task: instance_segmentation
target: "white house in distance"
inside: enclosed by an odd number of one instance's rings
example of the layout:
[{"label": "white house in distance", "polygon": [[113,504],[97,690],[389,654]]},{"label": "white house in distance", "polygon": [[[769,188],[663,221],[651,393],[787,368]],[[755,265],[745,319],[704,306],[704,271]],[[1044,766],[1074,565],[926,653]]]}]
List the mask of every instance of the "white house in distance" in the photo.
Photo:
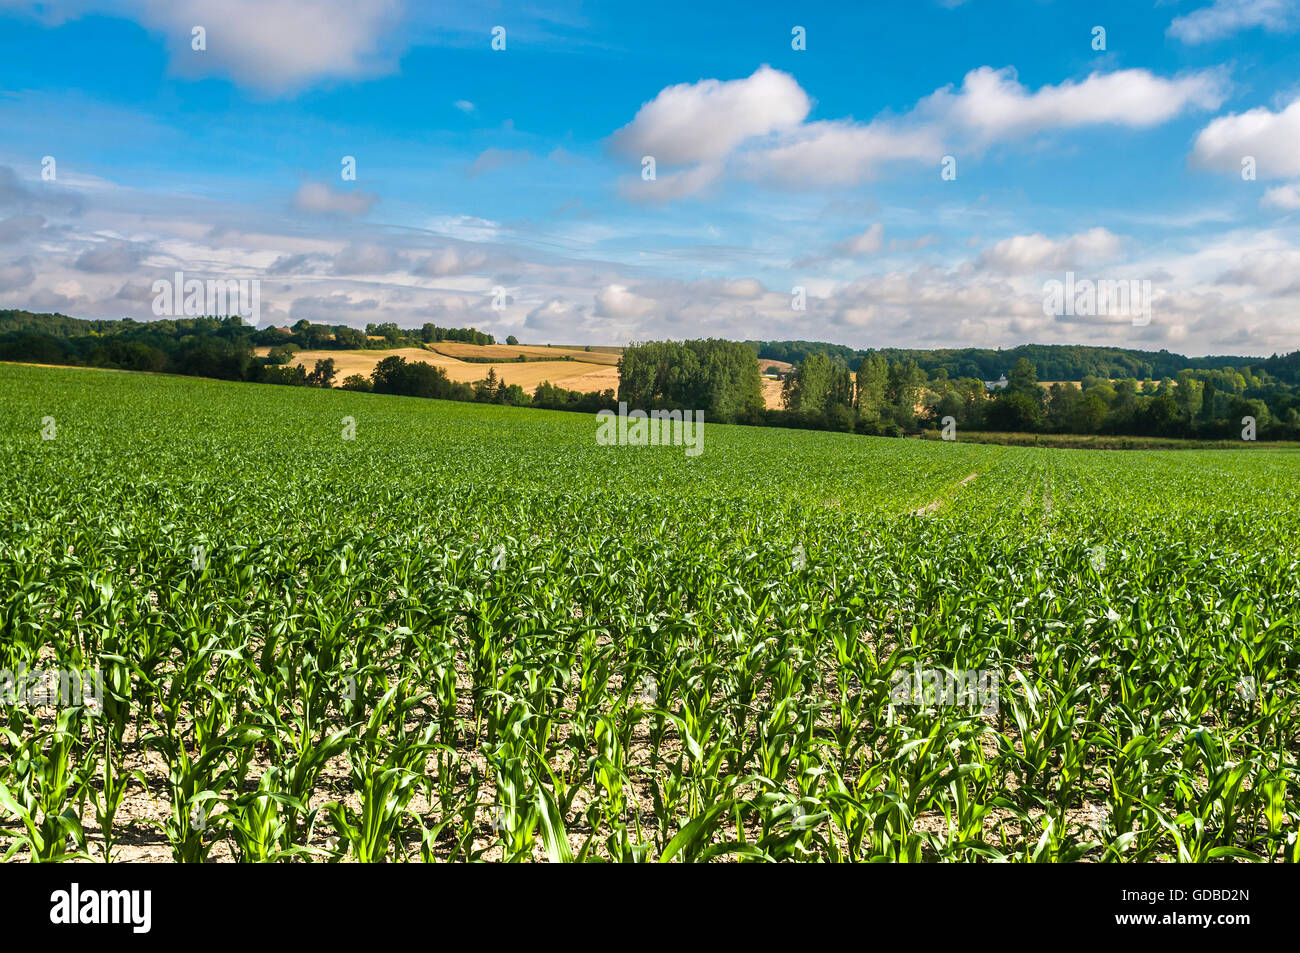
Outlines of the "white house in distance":
[{"label": "white house in distance", "polygon": [[1004,372],[997,381],[985,381],[984,383],[987,391],[991,392],[1005,389],[1008,385],[1008,380]]}]

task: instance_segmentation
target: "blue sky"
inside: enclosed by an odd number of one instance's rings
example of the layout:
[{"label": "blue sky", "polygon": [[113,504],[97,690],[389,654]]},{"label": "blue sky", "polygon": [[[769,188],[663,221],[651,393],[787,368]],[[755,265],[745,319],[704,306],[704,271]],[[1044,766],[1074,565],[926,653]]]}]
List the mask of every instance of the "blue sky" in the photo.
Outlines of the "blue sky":
[{"label": "blue sky", "polygon": [[[389,0],[124,0],[34,3],[0,2],[0,305],[99,317],[151,317],[152,281],[181,269],[191,276],[260,278],[263,322],[468,324],[530,342],[618,344],[655,337],[803,338],[866,346],[1010,346],[1021,343],[1101,343],[1199,353],[1269,353],[1300,348],[1300,13],[1296,0],[1077,3],[1049,0],[829,4],[420,4]],[[1151,281],[1152,322],[1043,314],[1043,285],[1069,270],[1093,278]],[[356,181],[339,176],[344,155],[356,158]],[[655,157],[655,179],[642,178],[643,156]],[[956,178],[940,176],[944,155],[955,160]],[[491,49],[496,26],[505,27],[505,50]],[[793,28],[804,28],[806,49],[792,49]],[[793,289],[804,288],[805,310],[792,308]],[[507,290],[505,308],[492,308],[496,288]],[[206,49],[191,48],[199,25]]]}]

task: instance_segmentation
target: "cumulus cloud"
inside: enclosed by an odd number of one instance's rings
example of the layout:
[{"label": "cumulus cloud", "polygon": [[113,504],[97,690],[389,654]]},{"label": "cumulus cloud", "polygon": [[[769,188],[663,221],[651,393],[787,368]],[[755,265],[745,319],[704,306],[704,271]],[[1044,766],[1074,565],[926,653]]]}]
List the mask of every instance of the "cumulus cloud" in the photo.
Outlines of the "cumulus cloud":
[{"label": "cumulus cloud", "polygon": [[1107,124],[1136,128],[1152,127],[1189,111],[1219,108],[1229,88],[1225,71],[1212,69],[1165,78],[1139,68],[1097,74],[1031,90],[1019,82],[1015,69],[983,67],[968,72],[959,87],[948,86],[935,91],[902,116],[883,116],[864,123],[846,118],[806,122],[812,102],[791,76],[765,66],[745,80],[709,80],[667,87],[611,138],[613,151],[633,158],[649,155],[671,171],[647,183],[629,182],[622,188],[625,197],[641,200],[669,200],[695,194],[718,182],[733,166],[740,174],[797,189],[857,184],[875,177],[888,163],[938,163],[946,151],[985,148],[995,143],[1055,130]]},{"label": "cumulus cloud", "polygon": [[1201,44],[1221,39],[1243,30],[1258,27],[1269,31],[1280,32],[1289,29],[1295,22],[1296,5],[1294,0],[1216,0],[1213,4],[1175,18],[1168,27],[1167,34],[1189,45]]},{"label": "cumulus cloud", "polygon": [[982,276],[930,266],[914,269],[900,269],[854,281],[837,289],[817,305],[828,313],[831,324],[849,328],[874,328],[888,333],[893,340],[932,340],[936,335],[954,337],[960,321],[975,319],[981,321],[1005,321],[1012,317],[1033,315],[1034,303],[1005,282]]},{"label": "cumulus cloud", "polygon": [[639,109],[632,121],[614,133],[610,144],[616,152],[639,160],[644,155],[654,156],[658,165],[677,166],[724,158],[746,140],[800,124],[811,109],[811,100],[791,75],[764,65],[747,78],[727,81],[709,79],[667,87]]},{"label": "cumulus cloud", "polygon": [[655,301],[630,291],[626,285],[610,284],[599,290],[595,296],[597,315],[616,319],[644,317],[652,312],[656,305]]},{"label": "cumulus cloud", "polygon": [[370,210],[379,198],[374,194],[358,190],[349,191],[333,187],[326,183],[304,182],[295,193],[293,204],[297,210],[309,213],[353,217],[364,215]]},{"label": "cumulus cloud", "polygon": [[453,103],[454,108],[455,108],[466,114],[470,114],[476,111],[476,107],[474,103],[467,100],[458,100]]},{"label": "cumulus cloud", "polygon": [[1215,171],[1240,173],[1243,157],[1251,156],[1255,158],[1257,175],[1271,178],[1300,176],[1300,97],[1278,113],[1260,106],[1240,114],[1232,114],[1214,119],[1198,135],[1193,146],[1192,160],[1195,165]]},{"label": "cumulus cloud", "polygon": [[882,248],[884,237],[884,225],[878,222],[870,226],[866,231],[849,237],[838,243],[835,247],[840,254],[851,256],[857,256],[874,254]]},{"label": "cumulus cloud", "polygon": [[392,272],[403,266],[404,260],[402,255],[390,248],[375,244],[362,243],[348,245],[333,257],[331,270],[334,275],[381,274]]},{"label": "cumulus cloud", "polygon": [[[1294,313],[1300,264],[1284,230],[1262,234],[1245,229],[1196,254],[1134,261],[1124,254],[1126,272],[1153,279],[1158,297],[1151,328],[1089,319],[1069,324],[1042,315],[1041,279],[1025,269],[1065,267],[1112,254],[1123,240],[1101,229],[1074,235],[1016,235],[950,264],[900,265],[887,260],[890,271],[861,275],[875,266],[853,266],[854,279],[776,279],[781,291],[769,291],[756,277],[658,278],[596,261],[538,260],[515,248],[511,275],[442,281],[461,290],[451,294],[411,284],[403,267],[386,272],[357,271],[356,280],[320,267],[305,281],[291,274],[263,288],[264,309],[279,301],[274,324],[301,318],[359,326],[369,321],[394,321],[407,326],[429,320],[452,326],[472,325],[502,335],[527,329],[540,339],[618,343],[666,337],[797,338],[832,340],[856,346],[994,346],[1026,342],[1077,343],[1085,326],[1088,342],[1145,347],[1174,346],[1223,353],[1219,341],[1235,335],[1255,353],[1294,347],[1289,317]],[[0,269],[3,306],[51,308],[89,316],[148,315],[150,295],[140,280],[115,280],[87,302],[79,281],[43,268],[33,282],[33,262],[21,261]],[[342,269],[384,269],[394,261],[419,262],[431,252],[413,235],[404,246],[394,235],[376,235],[334,255],[353,260]],[[219,250],[157,241],[153,251],[189,269],[213,261]],[[513,303],[506,315],[490,310],[490,284],[509,283]],[[279,256],[261,250],[262,261],[319,254],[285,236]],[[808,287],[807,312],[791,312],[787,281]],[[484,249],[455,242],[456,262]],[[894,247],[886,229],[881,251]]]},{"label": "cumulus cloud", "polygon": [[[427,305],[415,313],[434,319],[445,326],[449,324],[483,326],[484,321],[490,321],[496,314],[491,309],[492,297],[486,294],[466,295],[456,295],[440,294],[429,297]],[[506,304],[512,304],[514,299],[507,294]]]},{"label": "cumulus cloud", "polygon": [[[236,82],[272,94],[290,94],[322,79],[348,79],[387,73],[396,63],[394,40],[401,37],[396,29],[403,12],[402,0],[124,0],[122,7],[147,28],[162,35],[172,57],[172,69],[184,75],[226,75]],[[206,49],[200,54],[192,50],[192,28],[198,24],[206,29]]]},{"label": "cumulus cloud", "polygon": [[88,304],[90,300],[88,296],[83,294],[67,294],[49,289],[39,289],[31,294],[25,302],[28,309],[37,312],[47,312],[69,313]]},{"label": "cumulus cloud", "polygon": [[142,255],[140,248],[133,244],[125,241],[111,239],[97,243],[77,257],[74,263],[75,268],[82,271],[94,273],[117,273],[133,270],[139,265]]},{"label": "cumulus cloud", "polygon": [[361,324],[393,319],[383,308],[379,299],[372,297],[356,300],[346,293],[338,292],[326,295],[303,296],[294,299],[290,306],[289,316],[295,320],[305,318],[316,323],[346,323],[350,320]]},{"label": "cumulus cloud", "polygon": [[559,298],[552,298],[528,312],[524,323],[525,327],[532,330],[553,332],[572,331],[583,316],[581,307]]},{"label": "cumulus cloud", "polygon": [[931,114],[949,125],[957,125],[971,132],[980,144],[1051,129],[1106,124],[1143,128],[1163,123],[1188,110],[1215,110],[1226,99],[1228,83],[1221,70],[1206,70],[1166,79],[1141,68],[1104,73],[1095,72],[1082,80],[1044,86],[1033,92],[1019,82],[1014,68],[996,70],[987,66],[968,72],[958,90],[947,88],[935,92],[918,106],[919,115]]},{"label": "cumulus cloud", "polygon": [[151,304],[157,295],[152,289],[152,281],[144,279],[134,279],[124,282],[113,296],[113,300],[126,302],[137,305]]},{"label": "cumulus cloud", "polygon": [[1047,269],[1058,270],[1114,259],[1121,249],[1122,240],[1104,228],[1098,227],[1057,241],[1039,233],[1013,236],[1002,240],[980,254],[977,266],[1002,274],[1030,274]]},{"label": "cumulus cloud", "polygon": [[1264,206],[1287,211],[1295,211],[1300,210],[1300,184],[1288,184],[1273,188],[1267,191],[1261,202]]},{"label": "cumulus cloud", "polygon": [[1241,256],[1239,264],[1220,275],[1215,284],[1240,286],[1272,296],[1288,296],[1300,293],[1300,250],[1288,248],[1251,250]]}]

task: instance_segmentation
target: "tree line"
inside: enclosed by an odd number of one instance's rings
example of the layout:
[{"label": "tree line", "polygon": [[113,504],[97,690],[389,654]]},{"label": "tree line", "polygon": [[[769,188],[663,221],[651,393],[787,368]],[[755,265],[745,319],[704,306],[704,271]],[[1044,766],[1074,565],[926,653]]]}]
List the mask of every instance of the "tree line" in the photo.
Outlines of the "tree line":
[{"label": "tree line", "polygon": [[[488,345],[497,343],[493,335],[471,328],[445,328],[429,322],[418,328],[403,329],[392,323],[369,324],[364,331],[345,325],[316,324],[302,318],[289,328],[250,328],[238,316],[167,318],[143,322],[132,319],[96,320],[18,310],[0,310],[0,359],[75,364],[137,370],[160,371],[242,379],[254,361],[253,352],[256,347],[271,347],[274,364],[285,364],[296,350],[335,350],[390,349],[446,341]],[[206,364],[207,371],[192,370]]]},{"label": "tree line", "polygon": [[719,422],[762,423],[764,419],[762,379],[754,352],[741,343],[717,339],[681,341],[657,341],[634,344],[623,350],[619,364],[619,400],[628,402],[629,407],[646,411],[665,408],[703,410],[709,420]]},{"label": "tree line", "polygon": [[[440,367],[392,355],[379,361],[370,376],[353,374],[338,383],[334,358],[317,359],[312,369],[291,362],[297,350],[360,349],[367,336],[356,328],[312,324],[302,320],[289,329],[251,329],[238,318],[199,317],[139,322],[132,320],[90,320],[21,311],[0,311],[0,360],[167,373],[291,386],[329,387],[388,394],[592,412],[614,405],[614,391],[580,393],[543,382],[531,395],[518,385],[507,385],[491,367],[484,379],[473,383],[451,381]],[[367,332],[379,329],[384,346],[418,346],[427,339],[492,344],[494,337],[471,329],[446,329],[427,323],[422,329],[393,334],[389,325],[368,326]],[[271,346],[265,357],[256,355],[256,348]]]},{"label": "tree line", "polygon": [[[782,408],[764,408],[759,350],[746,343],[711,340],[641,342],[625,349],[619,364],[619,399],[638,409],[703,409],[714,421],[835,430],[893,437],[951,424],[968,431],[985,431],[1221,439],[1240,436],[1243,418],[1253,418],[1257,439],[1300,440],[1300,352],[1229,365],[1219,358],[1206,359],[1207,367],[1186,367],[1160,377],[1082,375],[1078,382],[1056,381],[1043,387],[1035,362],[1022,355],[1011,364],[989,368],[989,377],[951,376],[944,365],[929,371],[915,355],[940,352],[870,351],[855,356],[851,366],[834,345],[808,350],[782,383]],[[1130,364],[1145,352],[1122,352]],[[1116,349],[1064,349],[1107,353]]]},{"label": "tree line", "polygon": [[[1261,366],[1185,369],[1159,379],[1110,379],[1086,374],[1080,382],[1054,382],[1048,387],[1040,386],[1037,368],[1028,358],[1019,358],[1006,376],[1005,386],[990,387],[979,378],[950,379],[942,368],[931,376],[912,358],[891,361],[878,351],[862,359],[854,370],[821,353],[811,354],[783,382],[783,403],[791,422],[801,426],[892,436],[952,424],[961,429],[1009,432],[1127,435],[1155,437],[1224,439],[1241,435],[1243,418],[1253,418],[1257,439],[1300,440],[1300,386],[1275,377]],[[1282,360],[1291,363],[1300,351]]]},{"label": "tree line", "polygon": [[822,342],[788,341],[747,341],[761,360],[800,364],[815,354],[821,354],[855,372],[860,362],[874,353],[891,362],[913,360],[931,379],[944,374],[948,379],[973,378],[987,381],[1000,378],[1023,357],[1036,367],[1040,380],[1081,382],[1087,376],[1111,379],[1159,380],[1165,377],[1175,378],[1180,371],[1237,368],[1247,365],[1259,368],[1288,383],[1300,383],[1300,352],[1263,359],[1237,356],[1218,356],[1191,358],[1165,350],[1147,351],[1080,345],[1024,345],[1009,349],[968,348],[931,350],[919,349],[858,349]]}]

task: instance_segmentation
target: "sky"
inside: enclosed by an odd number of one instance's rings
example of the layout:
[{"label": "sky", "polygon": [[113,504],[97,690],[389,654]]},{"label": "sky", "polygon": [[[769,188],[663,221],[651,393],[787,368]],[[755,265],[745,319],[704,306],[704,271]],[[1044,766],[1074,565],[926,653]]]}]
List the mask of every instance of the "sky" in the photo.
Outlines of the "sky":
[{"label": "sky", "polygon": [[[529,343],[618,345],[657,338],[801,339],[868,347],[1009,347],[1025,343],[1097,344],[1202,354],[1266,355],[1300,348],[1300,0],[913,0],[895,3],[515,3],[382,0],[0,0],[0,306],[95,318],[154,317],[154,281],[173,277],[260,280],[260,324],[325,323],[469,326]],[[1122,314],[1066,314],[1044,307],[1045,287],[1070,272],[1081,280],[1150,282],[1149,321]]]}]

